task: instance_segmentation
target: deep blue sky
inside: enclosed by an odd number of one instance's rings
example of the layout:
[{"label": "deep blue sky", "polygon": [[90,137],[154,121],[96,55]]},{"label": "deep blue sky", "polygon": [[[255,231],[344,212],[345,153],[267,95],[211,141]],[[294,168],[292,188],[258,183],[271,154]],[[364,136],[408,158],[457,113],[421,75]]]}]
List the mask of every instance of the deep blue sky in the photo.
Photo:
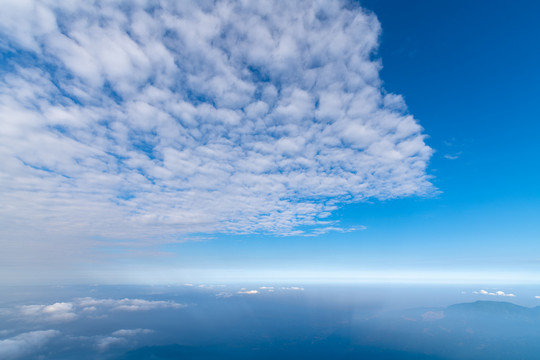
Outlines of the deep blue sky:
[{"label": "deep blue sky", "polygon": [[[382,59],[381,77],[387,91],[404,95],[410,113],[418,119],[428,135],[427,143],[436,150],[428,170],[441,194],[433,197],[405,199],[347,205],[334,216],[349,225],[363,224],[367,230],[345,234],[322,235],[316,238],[228,237],[202,243],[184,244],[177,247],[182,260],[206,267],[251,268],[327,270],[342,275],[357,271],[396,269],[400,272],[415,271],[425,272],[442,271],[455,281],[468,281],[470,276],[479,281],[497,281],[498,273],[509,274],[511,281],[533,280],[538,272],[539,259],[540,217],[540,149],[537,145],[540,122],[537,87],[540,82],[538,39],[540,32],[536,15],[540,9],[540,4],[533,1],[506,2],[502,1],[368,1],[361,3],[376,14],[382,25],[381,45],[377,56]],[[483,275],[474,275],[479,270]]]}]

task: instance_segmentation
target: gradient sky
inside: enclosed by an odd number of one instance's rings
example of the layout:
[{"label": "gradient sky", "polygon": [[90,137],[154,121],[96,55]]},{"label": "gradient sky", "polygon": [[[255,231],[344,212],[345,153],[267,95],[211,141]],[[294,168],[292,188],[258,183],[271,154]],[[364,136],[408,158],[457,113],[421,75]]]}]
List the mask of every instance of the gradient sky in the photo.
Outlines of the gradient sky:
[{"label": "gradient sky", "polygon": [[539,150],[535,140],[540,129],[536,86],[540,81],[537,15],[540,7],[536,1],[392,1],[372,0],[360,2],[285,2],[246,5],[236,1],[163,3],[148,1],[107,3],[99,1],[76,5],[54,1],[2,2],[0,21],[0,170],[1,282],[47,282],[172,283],[188,281],[235,281],[348,282],[363,281],[503,283],[535,282],[540,274],[540,191]]}]

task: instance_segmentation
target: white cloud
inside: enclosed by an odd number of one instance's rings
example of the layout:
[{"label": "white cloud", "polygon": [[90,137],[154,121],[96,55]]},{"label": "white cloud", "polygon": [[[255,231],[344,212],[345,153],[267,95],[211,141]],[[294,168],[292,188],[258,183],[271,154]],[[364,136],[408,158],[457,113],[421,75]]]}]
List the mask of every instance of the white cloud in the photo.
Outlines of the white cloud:
[{"label": "white cloud", "polygon": [[157,309],[168,308],[176,309],[185,307],[186,305],[177,303],[173,301],[155,301],[140,299],[130,299],[126,298],[122,299],[96,299],[89,297],[76,299],[77,306],[85,308],[92,307],[100,308],[105,308],[117,311],[145,311]]},{"label": "white cloud", "polygon": [[125,336],[130,337],[143,334],[149,334],[154,332],[154,331],[150,329],[146,329],[139,328],[135,329],[121,329],[116,331],[111,334],[116,337],[121,336]]},{"label": "white cloud", "polygon": [[106,337],[102,338],[97,341],[96,345],[100,351],[104,351],[108,349],[110,347],[114,345],[124,345],[128,343],[126,339],[122,337],[114,337],[110,336],[112,337]]},{"label": "white cloud", "polygon": [[427,311],[421,315],[423,321],[434,321],[439,320],[444,318],[445,316],[443,311]]},{"label": "white cloud", "polygon": [[246,294],[250,295],[259,294],[259,291],[257,290],[250,290],[242,289],[238,291],[238,294]]},{"label": "white cloud", "polygon": [[1,46],[14,55],[6,58],[6,71],[0,75],[0,163],[0,228],[14,240],[12,251],[28,251],[30,241],[42,253],[48,250],[36,244],[45,239],[68,252],[73,246],[95,246],[95,242],[82,243],[82,235],[118,238],[146,238],[158,235],[162,242],[172,235],[202,232],[301,234],[305,226],[318,228],[314,233],[349,231],[324,220],[340,203],[428,194],[434,191],[425,169],[433,151],[425,144],[421,126],[406,112],[402,96],[385,93],[379,78],[380,62],[373,59],[381,29],[375,16],[342,1],[275,1],[270,7],[267,3],[226,0],[213,3],[188,2],[77,2],[28,0],[24,2],[3,2],[0,18]]},{"label": "white cloud", "polygon": [[27,305],[19,307],[20,314],[24,316],[24,318],[30,321],[47,322],[64,322],[73,320],[77,318],[73,304],[68,302],[62,302],[60,303],[55,303],[51,305]]},{"label": "white cloud", "polygon": [[500,296],[511,297],[515,297],[516,295],[512,293],[506,293],[502,291],[499,290],[494,292],[489,292],[483,289],[478,291],[473,291],[474,294],[488,295],[493,296]]},{"label": "white cloud", "polygon": [[127,339],[140,335],[144,335],[153,333],[155,331],[149,329],[136,328],[138,329],[121,329],[116,331],[111,334],[113,336],[99,337],[96,341],[96,347],[101,351],[106,351],[109,347],[114,346],[121,346],[132,345],[134,344],[133,339]]},{"label": "white cloud", "polygon": [[298,291],[302,291],[306,290],[302,287],[293,286],[291,287],[282,287],[281,290],[285,290]]},{"label": "white cloud", "polygon": [[0,340],[0,358],[5,359],[16,359],[27,356],[36,352],[50,340],[60,334],[60,332],[55,330],[42,330],[38,331],[34,331],[23,333],[8,339]]},{"label": "white cloud", "polygon": [[461,153],[458,153],[454,154],[446,154],[445,153],[444,158],[450,160],[455,160],[459,158]]},{"label": "white cloud", "polygon": [[[131,299],[127,298],[121,299],[96,299],[89,297],[75,299],[71,302],[54,303],[50,305],[27,305],[17,307],[16,315],[23,320],[31,322],[63,322],[75,320],[80,316],[86,316],[90,318],[103,318],[105,315],[94,315],[101,311],[146,311],[158,309],[179,309],[187,306],[173,301],[158,301],[139,299]],[[146,329],[136,329],[132,331],[146,331]]]}]

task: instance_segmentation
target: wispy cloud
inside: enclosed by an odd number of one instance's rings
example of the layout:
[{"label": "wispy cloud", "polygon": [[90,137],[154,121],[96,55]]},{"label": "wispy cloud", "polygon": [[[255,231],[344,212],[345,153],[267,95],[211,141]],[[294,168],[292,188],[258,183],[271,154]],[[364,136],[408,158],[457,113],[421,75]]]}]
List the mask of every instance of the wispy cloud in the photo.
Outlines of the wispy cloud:
[{"label": "wispy cloud", "polygon": [[450,160],[455,160],[459,158],[461,154],[461,152],[457,152],[459,153],[451,154],[446,154],[445,153],[444,158]]},{"label": "wispy cloud", "polygon": [[111,334],[114,336],[134,336],[144,334],[150,334],[154,332],[154,331],[150,329],[146,329],[139,328],[135,329],[121,329],[116,331]]},{"label": "wispy cloud", "polygon": [[381,63],[373,59],[381,29],[375,16],[342,1],[317,2],[307,1],[245,2],[228,0],[214,2],[78,2],[29,0],[4,3],[0,17],[1,48],[7,55],[0,77],[0,163],[0,227],[22,247],[38,234],[67,248],[84,236],[102,236],[112,238],[156,238],[198,232],[299,234],[298,226],[321,226],[314,234],[330,231],[349,231],[323,220],[343,202],[429,194],[433,189],[425,169],[432,153],[416,120],[405,112],[405,105],[400,95],[384,93],[379,75]]},{"label": "wispy cloud", "polygon": [[125,345],[128,343],[126,339],[122,337],[121,337],[107,336],[109,337],[100,338],[96,343],[97,348],[101,351],[106,351],[109,347],[114,346],[120,346]]}]

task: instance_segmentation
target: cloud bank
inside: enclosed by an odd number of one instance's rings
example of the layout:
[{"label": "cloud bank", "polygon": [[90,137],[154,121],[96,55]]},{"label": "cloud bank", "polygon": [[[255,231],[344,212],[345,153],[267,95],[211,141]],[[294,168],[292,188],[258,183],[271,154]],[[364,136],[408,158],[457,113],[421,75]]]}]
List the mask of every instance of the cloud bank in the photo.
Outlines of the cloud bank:
[{"label": "cloud bank", "polygon": [[52,339],[60,334],[60,332],[55,330],[41,330],[39,331],[34,331],[23,333],[8,339],[0,340],[0,357],[3,359],[17,359],[34,353]]},{"label": "cloud bank", "polygon": [[[60,302],[49,305],[44,304],[19,306],[13,314],[20,320],[29,322],[48,323],[55,323],[66,322],[75,320],[81,316],[92,316],[97,312],[101,313],[111,311],[126,311],[130,312],[143,311],[147,311],[159,309],[178,309],[185,308],[187,305],[171,301],[152,300],[123,298],[124,299],[97,299],[88,297],[74,299],[72,302]],[[136,329],[128,330],[122,329],[112,335],[119,336],[126,336],[136,334],[146,329]]]},{"label": "cloud bank", "polygon": [[0,16],[0,46],[4,54],[0,75],[0,163],[0,225],[9,236],[25,238],[30,231],[71,237],[81,234],[117,238],[140,238],[200,232],[299,234],[307,227],[332,229],[326,218],[342,203],[428,194],[434,190],[425,169],[432,152],[417,121],[407,113],[402,96],[385,93],[379,75],[381,64],[374,58],[381,29],[377,17],[346,1],[293,1],[251,2],[228,0],[212,2],[104,1],[26,1],[3,1]]}]

